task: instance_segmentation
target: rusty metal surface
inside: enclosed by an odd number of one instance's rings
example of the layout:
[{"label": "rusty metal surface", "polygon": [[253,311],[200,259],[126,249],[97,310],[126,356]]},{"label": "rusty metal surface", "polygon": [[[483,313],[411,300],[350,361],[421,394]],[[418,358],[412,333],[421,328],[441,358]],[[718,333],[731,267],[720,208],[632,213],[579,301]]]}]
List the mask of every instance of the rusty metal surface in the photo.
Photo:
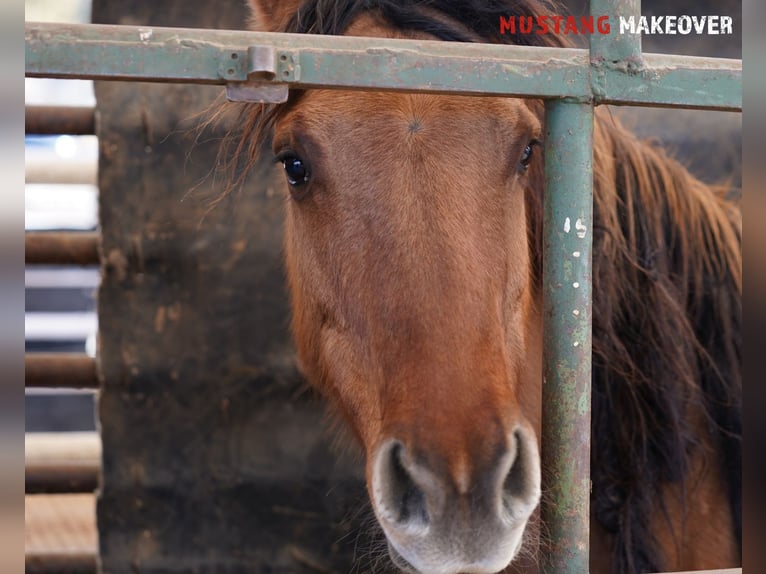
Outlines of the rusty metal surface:
[{"label": "rusty metal surface", "polygon": [[545,166],[543,300],[543,348],[542,427],[541,448],[544,497],[542,507],[542,517],[548,534],[546,547],[542,553],[543,572],[554,574],[589,572],[590,446],[590,412],[592,328],[592,241],[593,107],[589,104],[561,101],[545,103]]},{"label": "rusty metal surface", "polygon": [[96,370],[96,363],[94,359],[84,354],[66,353],[37,353],[25,355],[25,386],[30,387],[52,387],[85,388],[96,389],[99,385]]},{"label": "rusty metal surface", "polygon": [[26,232],[25,237],[25,264],[67,264],[84,266],[89,265],[97,265],[99,261],[98,247],[99,237],[97,232]]},{"label": "rusty metal surface", "polygon": [[77,135],[91,135],[95,133],[95,126],[94,109],[90,107],[60,106],[26,106],[25,111],[25,133],[39,135],[56,135],[60,134]]}]

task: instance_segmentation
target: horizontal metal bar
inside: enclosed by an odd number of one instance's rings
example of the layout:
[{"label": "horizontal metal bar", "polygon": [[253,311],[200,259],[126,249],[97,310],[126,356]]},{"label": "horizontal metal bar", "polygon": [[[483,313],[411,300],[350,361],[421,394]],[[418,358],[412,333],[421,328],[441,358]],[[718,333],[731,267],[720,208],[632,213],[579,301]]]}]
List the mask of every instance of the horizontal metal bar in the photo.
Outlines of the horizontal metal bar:
[{"label": "horizontal metal bar", "polygon": [[27,553],[25,556],[25,574],[96,574],[97,570],[97,558],[95,553],[74,552],[42,553]]},{"label": "horizontal metal bar", "polygon": [[97,432],[77,432],[75,433],[26,433],[25,438],[25,490],[26,494],[92,492],[98,487],[98,478],[100,470],[101,450],[101,442]]},{"label": "horizontal metal bar", "polygon": [[95,111],[93,107],[53,106],[26,106],[25,111],[25,133],[39,135],[57,135],[61,134],[74,135],[95,135]]},{"label": "horizontal metal bar", "polygon": [[[565,97],[600,103],[741,109],[741,88],[735,85],[741,78],[741,60],[645,55],[646,65],[638,75],[632,70],[591,64],[588,50],[464,43],[389,39],[125,26],[28,23],[26,27],[26,75],[36,77],[82,78],[220,84],[258,88],[285,85],[297,88],[334,88],[553,98]],[[252,67],[254,47],[276,59],[272,67],[260,61],[258,68]],[[266,72],[257,73],[258,82],[252,82],[254,70],[276,70],[273,78]],[[591,85],[591,75],[598,81]]]},{"label": "horizontal metal bar", "polygon": [[25,383],[26,387],[69,388],[77,388],[98,389],[99,385],[95,359],[83,354],[55,353],[25,354]]},{"label": "horizontal metal bar", "polygon": [[606,61],[594,66],[592,74],[594,99],[596,103],[718,110],[723,111],[742,111],[742,69],[740,60],[657,54],[644,54],[641,64],[636,67],[623,62],[614,66]]},{"label": "horizontal metal bar", "polygon": [[457,57],[454,43],[233,31],[100,25],[28,23],[26,27],[26,76],[37,77],[108,79],[219,84],[248,81],[248,47],[274,47],[276,77],[272,80],[262,79],[266,84],[285,82],[294,87],[325,87],[485,94],[577,96],[588,92],[587,51],[462,43]]},{"label": "horizontal metal bar", "polygon": [[26,232],[25,237],[25,263],[30,264],[61,264],[84,265],[99,265],[98,244],[100,235],[96,232]]}]

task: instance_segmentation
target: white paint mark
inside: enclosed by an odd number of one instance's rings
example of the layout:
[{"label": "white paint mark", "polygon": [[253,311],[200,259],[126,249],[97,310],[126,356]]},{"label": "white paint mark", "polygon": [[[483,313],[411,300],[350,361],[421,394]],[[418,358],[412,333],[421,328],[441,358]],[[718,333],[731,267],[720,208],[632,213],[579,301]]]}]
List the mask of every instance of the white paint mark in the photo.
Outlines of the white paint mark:
[{"label": "white paint mark", "polygon": [[575,223],[575,228],[577,231],[577,236],[580,238],[584,238],[586,234],[587,229],[585,225],[583,224],[582,220],[578,218]]},{"label": "white paint mark", "polygon": [[579,251],[575,251],[572,253],[573,257],[578,258],[581,256],[581,252]]},{"label": "white paint mark", "polygon": [[574,288],[579,288],[580,285],[579,282],[574,282],[573,285]]},{"label": "white paint mark", "polygon": [[565,220],[564,225],[564,229],[565,233],[569,233],[571,228],[570,218],[568,216]]},{"label": "white paint mark", "polygon": [[574,347],[578,347],[579,346],[579,342],[577,341],[576,340],[573,344]]},{"label": "white paint mark", "polygon": [[153,30],[151,29],[139,29],[139,36],[141,41],[144,42],[148,42],[151,38],[153,35]]},{"label": "white paint mark", "polygon": [[580,311],[576,309],[572,311],[574,316],[579,316],[580,312]]}]

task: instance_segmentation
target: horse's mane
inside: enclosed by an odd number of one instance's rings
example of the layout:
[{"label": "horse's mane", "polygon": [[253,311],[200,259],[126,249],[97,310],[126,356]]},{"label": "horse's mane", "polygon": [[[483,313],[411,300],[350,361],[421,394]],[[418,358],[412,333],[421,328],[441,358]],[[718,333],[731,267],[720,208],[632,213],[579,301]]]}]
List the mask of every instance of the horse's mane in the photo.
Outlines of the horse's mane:
[{"label": "horse's mane", "polygon": [[[604,529],[615,537],[612,558],[614,572],[627,573],[662,571],[653,531],[652,514],[663,483],[683,485],[693,456],[702,453],[709,464],[718,464],[727,487],[738,541],[741,546],[741,271],[739,211],[660,150],[635,138],[607,114],[597,113],[594,142],[594,167],[592,448],[593,514]],[[567,40],[557,35],[500,35],[499,17],[562,13],[561,9],[541,0],[418,0],[308,0],[282,30],[295,33],[342,34],[359,14],[371,11],[399,29],[428,33],[441,40],[567,46]],[[275,120],[301,96],[295,91],[285,106],[249,106],[236,152],[246,156],[245,164],[254,162],[258,144],[268,136]],[[541,264],[542,168],[538,162],[527,197],[530,241],[538,287]],[[542,104],[532,101],[530,105],[542,117]]]}]

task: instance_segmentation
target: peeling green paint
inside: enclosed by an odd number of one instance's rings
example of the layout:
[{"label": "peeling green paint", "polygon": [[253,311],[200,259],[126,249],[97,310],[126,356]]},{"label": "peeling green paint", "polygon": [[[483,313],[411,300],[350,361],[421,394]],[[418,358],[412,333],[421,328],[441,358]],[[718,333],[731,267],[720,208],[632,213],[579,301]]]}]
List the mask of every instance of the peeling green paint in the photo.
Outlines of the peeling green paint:
[{"label": "peeling green paint", "polygon": [[[588,50],[576,49],[443,42],[172,28],[73,24],[26,23],[26,76],[219,84],[251,82],[253,87],[284,85],[297,88],[365,89],[551,98],[565,97],[583,102],[741,110],[741,61],[733,60],[645,54],[640,65],[611,61],[601,57],[589,59]],[[247,78],[247,51],[254,46],[272,48],[276,54],[289,55],[289,65],[275,61],[273,77]],[[601,35],[594,35],[591,40],[600,41]]]},{"label": "peeling green paint", "polygon": [[547,493],[541,510],[550,535],[551,551],[543,559],[544,572],[587,572],[589,537],[589,490],[590,460],[591,295],[591,274],[592,216],[593,108],[591,104],[562,100],[546,103],[545,126],[545,187],[544,210],[543,320],[544,364],[542,439],[543,478]]}]

